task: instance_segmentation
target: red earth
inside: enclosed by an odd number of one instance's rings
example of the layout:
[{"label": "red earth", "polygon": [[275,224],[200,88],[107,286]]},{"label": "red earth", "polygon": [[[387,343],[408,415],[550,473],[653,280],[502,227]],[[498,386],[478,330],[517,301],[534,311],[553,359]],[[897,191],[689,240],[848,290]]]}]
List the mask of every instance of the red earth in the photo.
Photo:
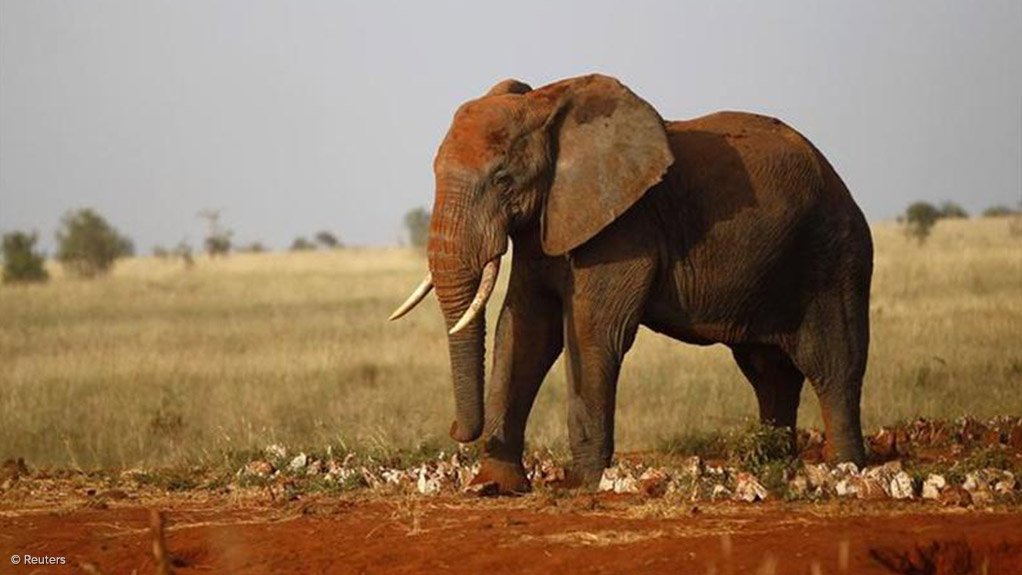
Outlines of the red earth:
[{"label": "red earth", "polygon": [[[731,502],[687,504],[638,496],[539,493],[519,498],[481,499],[469,496],[316,495],[289,502],[275,502],[256,496],[109,497],[104,503],[22,508],[0,507],[0,573],[156,573],[149,511],[156,508],[166,513],[166,544],[175,573],[659,573],[910,574],[1022,573],[1022,514],[1015,508],[979,510],[943,507],[933,502],[832,501],[827,503],[772,502],[749,504]],[[65,557],[66,566],[13,566],[8,558],[13,554]]]}]

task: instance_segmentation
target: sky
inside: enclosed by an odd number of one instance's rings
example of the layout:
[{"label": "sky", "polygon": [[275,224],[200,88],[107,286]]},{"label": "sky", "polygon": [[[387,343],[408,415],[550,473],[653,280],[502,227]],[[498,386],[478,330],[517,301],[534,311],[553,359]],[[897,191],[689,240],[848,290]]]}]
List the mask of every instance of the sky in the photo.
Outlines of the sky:
[{"label": "sky", "polygon": [[403,236],[402,215],[410,209],[433,204],[432,159],[458,105],[507,77],[536,86],[595,71],[616,77],[656,107],[666,119],[686,119],[726,108],[775,115],[804,133],[829,158],[871,221],[892,219],[912,201],[956,201],[974,213],[994,204],[1017,205],[1022,199],[1022,1],[845,1],[705,2],[645,1],[385,2],[216,0],[102,1],[0,0],[0,231],[38,230],[43,248],[50,250],[62,214],[73,208],[94,207],[146,253],[153,245],[200,244],[206,229],[200,210],[220,210],[237,243],[256,241],[278,248],[326,229],[352,245],[395,245]]}]

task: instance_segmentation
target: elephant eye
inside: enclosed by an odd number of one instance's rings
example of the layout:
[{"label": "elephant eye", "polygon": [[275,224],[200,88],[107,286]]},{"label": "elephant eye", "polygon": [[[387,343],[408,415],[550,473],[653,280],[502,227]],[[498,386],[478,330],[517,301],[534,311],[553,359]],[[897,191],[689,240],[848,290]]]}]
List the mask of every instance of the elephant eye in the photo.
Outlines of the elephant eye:
[{"label": "elephant eye", "polygon": [[495,186],[504,190],[509,189],[513,183],[513,177],[506,171],[500,170],[495,172],[492,179]]}]

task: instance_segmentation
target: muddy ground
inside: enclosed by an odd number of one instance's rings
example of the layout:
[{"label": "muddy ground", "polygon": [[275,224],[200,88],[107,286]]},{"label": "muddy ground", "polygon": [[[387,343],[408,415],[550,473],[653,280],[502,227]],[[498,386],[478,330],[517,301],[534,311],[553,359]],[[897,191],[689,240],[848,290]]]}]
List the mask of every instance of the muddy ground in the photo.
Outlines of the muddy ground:
[{"label": "muddy ground", "polygon": [[[951,509],[932,502],[831,501],[826,503],[765,502],[752,504],[727,501],[682,506],[632,495],[607,494],[535,495],[510,499],[479,499],[468,496],[316,496],[276,504],[255,499],[174,497],[117,500],[113,497],[101,505],[4,510],[0,517],[0,548],[3,573],[145,573],[156,573],[149,510],[158,508],[166,513],[166,546],[176,573],[717,573],[990,573],[1022,574],[1022,515],[1015,509]],[[65,557],[66,566],[12,566],[7,559],[12,554]]]}]

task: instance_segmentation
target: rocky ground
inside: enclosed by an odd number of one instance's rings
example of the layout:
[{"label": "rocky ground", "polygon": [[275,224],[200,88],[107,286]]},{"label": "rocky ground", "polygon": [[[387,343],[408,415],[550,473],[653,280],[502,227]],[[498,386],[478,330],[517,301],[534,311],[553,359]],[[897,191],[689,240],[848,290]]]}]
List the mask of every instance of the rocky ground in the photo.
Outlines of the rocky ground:
[{"label": "rocky ground", "polygon": [[[34,469],[19,460],[8,461],[0,472],[0,553],[64,556],[65,565],[0,566],[0,572],[25,573],[70,572],[149,573],[159,566],[151,551],[158,540],[165,550],[164,566],[176,572],[418,572],[422,571],[497,572],[885,573],[1022,573],[1022,420],[1008,416],[994,420],[918,421],[879,430],[868,437],[870,461],[862,470],[850,463],[831,465],[821,462],[822,436],[813,430],[798,433],[799,457],[790,456],[786,435],[758,427],[683,442],[656,453],[624,454],[605,473],[595,494],[558,488],[565,475],[562,458],[550,453],[531,453],[526,462],[534,493],[516,498],[491,498],[487,485],[466,489],[479,464],[471,452],[389,456],[294,451],[277,445],[232,459],[224,469],[132,470],[94,473]],[[153,511],[162,511],[165,523],[154,521]]]}]

